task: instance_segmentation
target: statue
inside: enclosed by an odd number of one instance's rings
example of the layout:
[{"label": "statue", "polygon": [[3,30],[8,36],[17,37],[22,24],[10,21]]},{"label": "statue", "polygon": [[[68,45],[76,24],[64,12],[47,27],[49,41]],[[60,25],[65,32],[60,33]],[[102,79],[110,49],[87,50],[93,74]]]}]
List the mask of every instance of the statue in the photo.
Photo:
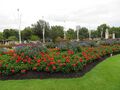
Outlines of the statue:
[{"label": "statue", "polygon": [[109,37],[109,33],[107,28],[105,34],[105,39],[108,39]]},{"label": "statue", "polygon": [[79,41],[79,31],[81,27],[78,25],[77,27],[76,25],[77,35],[77,41]]},{"label": "statue", "polygon": [[115,39],[115,33],[113,33],[112,36],[113,39]]}]

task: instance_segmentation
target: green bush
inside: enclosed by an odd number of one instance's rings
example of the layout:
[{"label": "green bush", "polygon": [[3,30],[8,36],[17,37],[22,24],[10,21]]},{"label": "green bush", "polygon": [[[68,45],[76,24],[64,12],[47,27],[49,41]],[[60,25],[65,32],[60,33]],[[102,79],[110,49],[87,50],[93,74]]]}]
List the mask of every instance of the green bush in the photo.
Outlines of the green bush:
[{"label": "green bush", "polygon": [[31,41],[35,41],[40,40],[38,36],[34,35],[33,34],[30,38]]}]

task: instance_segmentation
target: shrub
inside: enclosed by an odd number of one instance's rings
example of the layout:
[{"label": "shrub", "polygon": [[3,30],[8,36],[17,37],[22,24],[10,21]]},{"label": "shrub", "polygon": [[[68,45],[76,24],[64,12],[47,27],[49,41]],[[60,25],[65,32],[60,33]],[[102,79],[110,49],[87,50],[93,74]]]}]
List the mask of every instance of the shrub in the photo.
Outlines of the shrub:
[{"label": "shrub", "polygon": [[16,41],[18,40],[16,37],[16,36],[11,36],[7,39],[9,40]]},{"label": "shrub", "polygon": [[25,73],[28,71],[37,71],[54,72],[62,72],[67,73],[75,71],[76,72],[83,69],[83,67],[87,65],[89,62],[89,64],[93,62],[98,59],[103,58],[101,57],[109,55],[112,53],[119,53],[120,51],[120,45],[107,46],[91,47],[81,47],[83,48],[79,50],[81,51],[75,51],[73,48],[68,48],[69,47],[73,45],[74,46],[78,46],[72,43],[70,44],[69,42],[69,44],[66,51],[62,51],[58,48],[52,49],[47,49],[46,47],[38,45],[39,44],[32,44],[24,45],[16,47],[15,51],[13,50],[8,51],[3,53],[4,54],[0,54],[0,73],[2,73],[2,75],[8,75],[18,73]]},{"label": "shrub", "polygon": [[31,41],[35,41],[40,40],[38,36],[34,35],[33,34],[30,38]]},{"label": "shrub", "polygon": [[48,48],[55,48],[56,46],[56,44],[52,42],[47,42],[45,46]]}]

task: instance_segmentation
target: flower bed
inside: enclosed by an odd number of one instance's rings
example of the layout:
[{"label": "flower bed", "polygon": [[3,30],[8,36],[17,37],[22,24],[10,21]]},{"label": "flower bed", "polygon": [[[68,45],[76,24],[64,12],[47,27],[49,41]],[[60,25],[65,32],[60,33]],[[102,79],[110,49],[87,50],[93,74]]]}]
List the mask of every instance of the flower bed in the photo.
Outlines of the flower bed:
[{"label": "flower bed", "polygon": [[68,51],[63,51],[58,48],[50,49],[48,49],[42,46],[36,45],[28,45],[30,46],[17,47],[15,50],[3,51],[0,52],[0,76],[13,75],[20,73],[24,74],[25,73],[29,71],[34,71],[41,72],[41,71],[53,73],[54,72],[61,72],[66,73],[77,72],[81,70],[89,64],[90,64],[103,57],[111,54],[112,53],[119,53],[120,51],[120,45],[107,46],[93,47],[87,47],[81,48],[81,52],[77,52],[71,49],[66,50]]}]

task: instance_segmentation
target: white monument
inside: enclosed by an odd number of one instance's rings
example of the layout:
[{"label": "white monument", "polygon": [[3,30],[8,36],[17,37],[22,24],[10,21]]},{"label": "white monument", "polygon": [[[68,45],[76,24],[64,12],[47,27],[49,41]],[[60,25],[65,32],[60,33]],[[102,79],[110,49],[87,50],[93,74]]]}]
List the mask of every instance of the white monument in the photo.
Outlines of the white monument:
[{"label": "white monument", "polygon": [[109,37],[109,33],[107,28],[105,34],[105,39],[108,39]]},{"label": "white monument", "polygon": [[76,27],[77,35],[77,41],[79,41],[79,31],[81,27],[79,26],[81,25],[77,25]]},{"label": "white monument", "polygon": [[42,31],[43,37],[43,43],[45,43],[45,25],[44,16],[42,16],[43,22],[44,20],[43,27],[43,33]]},{"label": "white monument", "polygon": [[112,36],[113,39],[115,39],[115,33],[113,33]]}]

